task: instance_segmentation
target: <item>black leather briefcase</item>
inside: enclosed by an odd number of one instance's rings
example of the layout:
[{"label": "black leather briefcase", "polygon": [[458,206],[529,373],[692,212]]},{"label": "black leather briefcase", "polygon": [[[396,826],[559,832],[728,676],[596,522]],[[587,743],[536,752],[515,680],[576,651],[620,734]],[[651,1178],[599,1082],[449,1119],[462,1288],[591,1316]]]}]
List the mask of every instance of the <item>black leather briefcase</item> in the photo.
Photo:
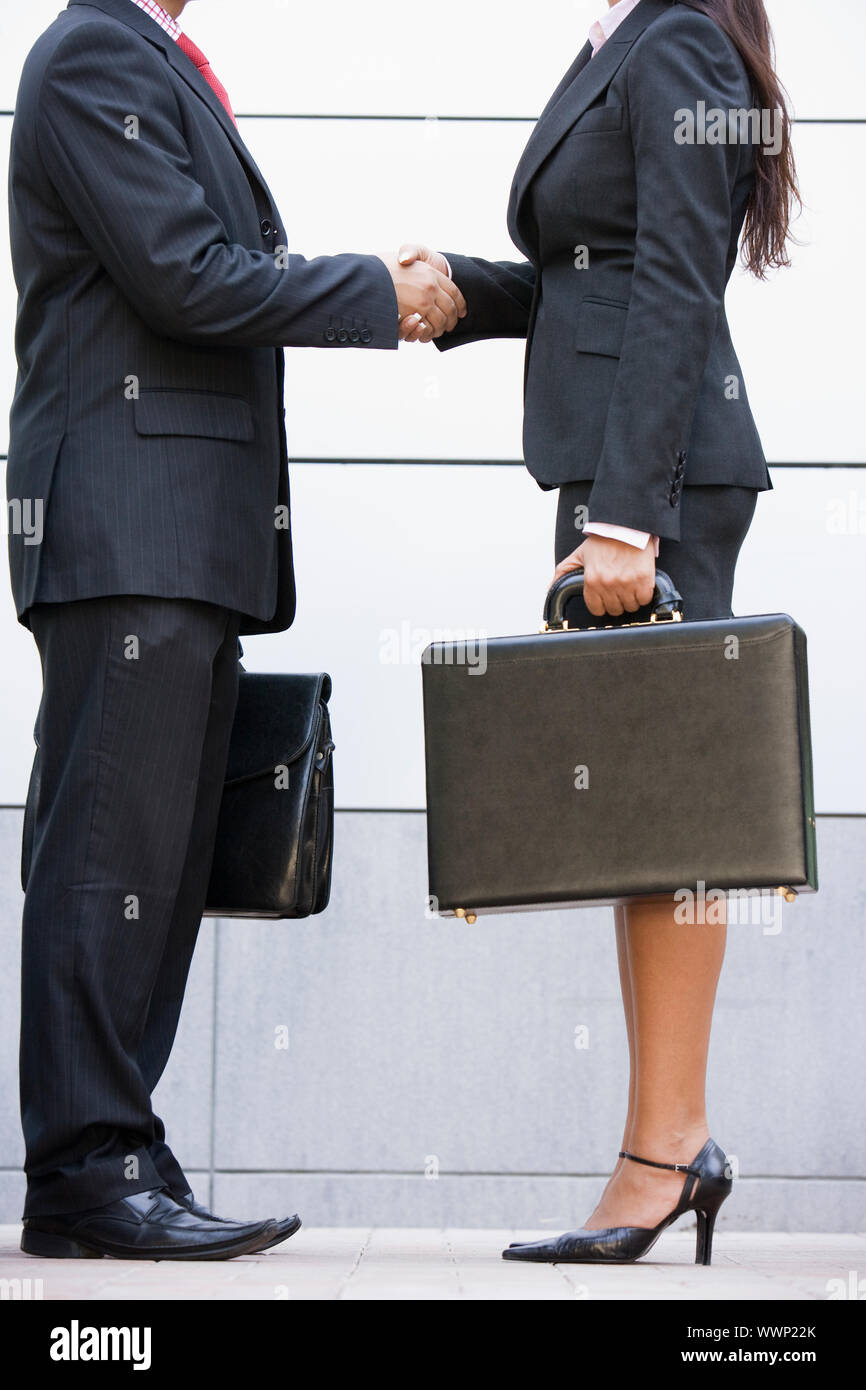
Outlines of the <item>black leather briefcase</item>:
[{"label": "black leather briefcase", "polygon": [[331,880],[334,813],[333,804],[333,745],[328,707],[332,684],[328,675],[275,675],[242,672],[218,827],[216,847],[205,915],[217,917],[300,918],[322,912],[328,904]]},{"label": "black leather briefcase", "polygon": [[781,891],[787,898],[818,889],[805,633],[785,614],[693,622],[682,622],[682,601],[667,575],[658,574],[652,622],[568,631],[563,616],[568,599],[582,591],[583,575],[578,571],[559,581],[548,596],[542,633],[487,640],[483,652],[464,643],[437,643],[425,651],[422,665],[426,743],[429,882],[432,910],[473,920],[480,913],[624,902],[635,896],[736,890]]}]

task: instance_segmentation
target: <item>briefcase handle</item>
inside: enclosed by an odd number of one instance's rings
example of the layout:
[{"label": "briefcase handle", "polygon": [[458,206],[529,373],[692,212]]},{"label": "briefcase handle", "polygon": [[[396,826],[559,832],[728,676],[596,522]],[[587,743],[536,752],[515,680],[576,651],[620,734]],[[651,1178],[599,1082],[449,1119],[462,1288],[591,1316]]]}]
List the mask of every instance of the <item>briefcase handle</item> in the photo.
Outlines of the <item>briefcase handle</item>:
[{"label": "briefcase handle", "polygon": [[[566,605],[572,597],[582,597],[584,586],[584,570],[576,570],[566,574],[553,584],[547,596],[544,611],[544,631],[564,630],[568,627],[564,615]],[[683,616],[683,600],[669,576],[664,571],[656,570],[656,583],[652,602],[653,610],[650,621],[654,623],[664,621],[681,621]]]}]

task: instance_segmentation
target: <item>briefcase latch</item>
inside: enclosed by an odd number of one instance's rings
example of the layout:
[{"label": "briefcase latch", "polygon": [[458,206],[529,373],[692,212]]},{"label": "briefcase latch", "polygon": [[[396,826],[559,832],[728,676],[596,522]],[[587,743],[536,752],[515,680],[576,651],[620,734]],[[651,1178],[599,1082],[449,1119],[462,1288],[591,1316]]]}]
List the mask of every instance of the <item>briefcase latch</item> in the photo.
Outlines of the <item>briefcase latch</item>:
[{"label": "briefcase latch", "polygon": [[595,625],[584,628],[570,629],[567,621],[563,620],[561,626],[551,626],[545,621],[543,625],[539,630],[541,634],[569,632],[570,630],[583,631],[616,630],[617,627],[629,627],[653,625],[663,625],[667,623],[680,623],[684,621],[684,614],[680,611],[675,611],[664,617],[653,612],[648,621],[623,624],[618,625],[612,624],[607,624],[600,627]]}]

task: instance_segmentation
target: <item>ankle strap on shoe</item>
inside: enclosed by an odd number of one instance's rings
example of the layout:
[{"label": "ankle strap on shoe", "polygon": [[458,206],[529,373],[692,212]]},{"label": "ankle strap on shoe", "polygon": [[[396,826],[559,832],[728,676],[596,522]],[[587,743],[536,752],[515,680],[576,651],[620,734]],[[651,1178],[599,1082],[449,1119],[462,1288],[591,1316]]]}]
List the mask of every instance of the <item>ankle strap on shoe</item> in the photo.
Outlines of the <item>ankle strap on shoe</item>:
[{"label": "ankle strap on shoe", "polygon": [[626,1151],[620,1151],[619,1158],[626,1158],[638,1163],[660,1169],[691,1174],[698,1177],[702,1176],[701,1170],[689,1164],[678,1164],[662,1163],[637,1156]]}]

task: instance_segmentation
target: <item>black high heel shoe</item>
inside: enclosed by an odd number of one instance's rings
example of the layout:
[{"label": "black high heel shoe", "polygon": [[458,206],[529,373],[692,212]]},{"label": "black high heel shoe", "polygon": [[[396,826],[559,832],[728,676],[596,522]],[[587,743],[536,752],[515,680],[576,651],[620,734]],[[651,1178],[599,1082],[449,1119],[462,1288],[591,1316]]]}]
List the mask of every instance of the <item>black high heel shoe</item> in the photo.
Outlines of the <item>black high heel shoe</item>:
[{"label": "black high heel shoe", "polygon": [[616,1263],[631,1263],[648,1253],[664,1230],[685,1213],[693,1211],[697,1214],[696,1264],[710,1265],[714,1225],[719,1209],[732,1190],[733,1182],[729,1175],[726,1154],[710,1138],[691,1164],[667,1164],[645,1159],[624,1151],[619,1156],[651,1167],[684,1173],[686,1177],[680,1199],[673,1211],[654,1228],[627,1227],[569,1232],[554,1239],[528,1243],[514,1243],[502,1252],[503,1259],[559,1263],[605,1262]]}]

